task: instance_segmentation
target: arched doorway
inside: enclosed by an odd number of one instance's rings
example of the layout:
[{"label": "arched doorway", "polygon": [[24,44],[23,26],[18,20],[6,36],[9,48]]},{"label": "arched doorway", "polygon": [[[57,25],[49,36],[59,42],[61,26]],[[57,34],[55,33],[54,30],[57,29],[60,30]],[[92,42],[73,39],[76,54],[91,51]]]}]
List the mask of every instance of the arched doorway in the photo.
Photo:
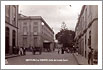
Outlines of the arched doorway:
[{"label": "arched doorway", "polygon": [[13,53],[16,51],[14,50],[16,46],[16,31],[14,29],[12,32],[12,46],[13,50],[12,48]]},{"label": "arched doorway", "polygon": [[9,49],[10,47],[9,45],[9,41],[10,37],[9,39],[10,35],[9,37],[10,33],[10,29],[7,27],[6,26],[5,33],[5,53],[8,54],[9,54]]}]

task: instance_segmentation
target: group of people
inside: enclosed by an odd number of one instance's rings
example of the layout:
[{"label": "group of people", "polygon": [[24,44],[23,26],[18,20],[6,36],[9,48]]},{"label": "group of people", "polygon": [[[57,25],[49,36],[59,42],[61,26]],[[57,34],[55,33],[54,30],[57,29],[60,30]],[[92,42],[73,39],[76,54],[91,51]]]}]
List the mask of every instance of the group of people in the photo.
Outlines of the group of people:
[{"label": "group of people", "polygon": [[13,50],[13,54],[15,54],[18,55],[16,54],[22,55],[26,55],[26,48],[24,47],[15,47],[14,45]]},{"label": "group of people", "polygon": [[[94,61],[93,62],[94,58],[94,49],[93,48],[89,46],[88,51],[88,63],[89,65],[93,65]],[[78,56],[78,52],[79,48],[77,46],[76,51],[76,52]]]},{"label": "group of people", "polygon": [[[88,64],[93,65],[94,54],[93,53],[93,48],[91,47],[89,47],[88,52]],[[58,55],[61,51],[61,54],[64,54],[64,49],[62,48],[63,49],[58,48]],[[76,52],[78,52],[78,47],[77,50]]]},{"label": "group of people", "polygon": [[20,47],[19,50],[19,55],[26,55],[26,48],[24,47]]},{"label": "group of people", "polygon": [[61,54],[59,53],[64,54],[66,52],[68,52],[63,48],[58,48],[58,54]]}]

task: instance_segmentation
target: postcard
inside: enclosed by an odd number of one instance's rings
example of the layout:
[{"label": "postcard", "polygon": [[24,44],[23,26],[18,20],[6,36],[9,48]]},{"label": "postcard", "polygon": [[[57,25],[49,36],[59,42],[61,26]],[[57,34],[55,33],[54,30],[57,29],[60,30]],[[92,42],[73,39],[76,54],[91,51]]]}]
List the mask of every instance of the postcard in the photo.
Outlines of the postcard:
[{"label": "postcard", "polygon": [[101,69],[102,67],[102,14],[102,2],[100,1],[2,1],[1,4],[1,68],[4,69]]}]

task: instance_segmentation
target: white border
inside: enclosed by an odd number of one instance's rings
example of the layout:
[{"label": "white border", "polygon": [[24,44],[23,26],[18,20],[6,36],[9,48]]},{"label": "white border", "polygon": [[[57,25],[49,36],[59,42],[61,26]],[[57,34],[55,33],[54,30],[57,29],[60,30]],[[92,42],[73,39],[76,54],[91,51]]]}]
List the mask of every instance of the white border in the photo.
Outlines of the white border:
[{"label": "white border", "polygon": [[[102,69],[102,55],[101,57],[102,53],[102,1],[1,1],[1,57],[2,55],[1,60],[1,69]],[[98,54],[99,54],[98,57],[99,61],[98,59],[98,65],[61,65],[63,66],[59,65],[26,65],[28,66],[22,65],[5,65],[5,5],[79,5],[77,4],[81,5],[79,4],[84,5],[98,5],[98,51],[99,49]]]}]

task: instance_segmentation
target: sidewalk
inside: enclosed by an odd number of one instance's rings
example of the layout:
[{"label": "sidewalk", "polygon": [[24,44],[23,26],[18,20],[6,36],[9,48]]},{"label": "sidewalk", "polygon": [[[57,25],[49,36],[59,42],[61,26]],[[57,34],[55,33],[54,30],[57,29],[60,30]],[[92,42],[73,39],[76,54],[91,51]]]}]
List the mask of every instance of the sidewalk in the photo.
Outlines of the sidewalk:
[{"label": "sidewalk", "polygon": [[6,54],[5,59],[16,57],[21,56],[19,55],[11,54],[13,55],[7,55]]},{"label": "sidewalk", "polygon": [[76,60],[79,65],[88,65],[88,60],[84,57],[79,54],[78,55],[75,53],[73,53],[74,56]]}]

